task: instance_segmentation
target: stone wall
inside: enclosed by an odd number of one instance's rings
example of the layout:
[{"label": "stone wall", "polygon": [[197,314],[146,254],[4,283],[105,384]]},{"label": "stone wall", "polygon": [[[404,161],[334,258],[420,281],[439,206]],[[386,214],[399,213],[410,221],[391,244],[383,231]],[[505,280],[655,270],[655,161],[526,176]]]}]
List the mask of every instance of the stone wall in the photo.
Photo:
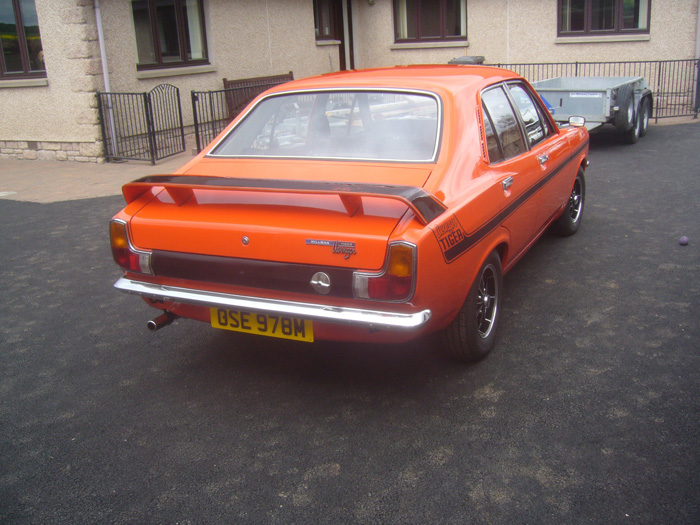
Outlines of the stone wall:
[{"label": "stone wall", "polygon": [[[138,60],[130,0],[102,0],[101,5],[107,57],[112,91],[144,93],[163,83],[172,84],[180,89],[184,125],[193,125],[192,107],[189,101],[189,92],[223,89],[222,76],[232,79],[286,73],[292,69],[296,78],[330,72],[332,64],[338,64],[338,46],[318,46],[315,40],[313,6],[312,0],[291,0],[268,2],[245,0],[208,0],[204,1],[210,65],[137,71]],[[100,162],[104,156],[96,93],[104,88],[93,0],[35,0],[47,75],[44,79],[0,80],[0,158],[41,159]]]},{"label": "stone wall", "polygon": [[101,132],[95,92],[101,88],[101,69],[93,0],[35,0],[46,69],[46,78],[5,80],[0,81],[0,106],[2,110],[0,121],[0,158],[73,160],[87,162],[98,162],[103,158]]},{"label": "stone wall", "polygon": [[0,140],[0,159],[37,160],[44,160],[67,161],[101,163],[105,162],[102,143],[98,142],[55,142],[33,141],[6,141]]}]

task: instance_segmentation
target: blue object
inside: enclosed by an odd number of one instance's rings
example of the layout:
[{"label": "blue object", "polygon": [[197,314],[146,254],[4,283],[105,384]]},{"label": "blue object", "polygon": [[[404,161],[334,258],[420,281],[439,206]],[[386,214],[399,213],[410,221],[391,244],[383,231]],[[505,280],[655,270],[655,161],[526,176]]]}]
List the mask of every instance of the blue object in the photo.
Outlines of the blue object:
[{"label": "blue object", "polygon": [[547,101],[548,100],[541,95],[540,96],[540,97],[551,114],[554,115],[555,111],[554,107]]}]

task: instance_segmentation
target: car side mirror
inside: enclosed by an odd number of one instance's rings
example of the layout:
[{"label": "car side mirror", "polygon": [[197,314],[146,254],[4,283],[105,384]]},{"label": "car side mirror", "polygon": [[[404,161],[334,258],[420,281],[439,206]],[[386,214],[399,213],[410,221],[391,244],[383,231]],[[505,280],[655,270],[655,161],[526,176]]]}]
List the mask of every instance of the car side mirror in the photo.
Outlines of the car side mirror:
[{"label": "car side mirror", "polygon": [[570,126],[575,127],[584,127],[586,122],[584,117],[580,116],[570,116],[568,122]]}]

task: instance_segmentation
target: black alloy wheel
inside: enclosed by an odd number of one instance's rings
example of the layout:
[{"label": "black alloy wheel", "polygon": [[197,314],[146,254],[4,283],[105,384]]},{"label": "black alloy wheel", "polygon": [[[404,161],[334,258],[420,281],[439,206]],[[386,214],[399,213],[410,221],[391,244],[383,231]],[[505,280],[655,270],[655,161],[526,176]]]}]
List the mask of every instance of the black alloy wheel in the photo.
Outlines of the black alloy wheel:
[{"label": "black alloy wheel", "polygon": [[558,233],[563,236],[569,236],[575,234],[578,230],[580,226],[584,209],[585,197],[585,179],[583,170],[580,168],[573,185],[572,190],[564,211],[560,218],[554,223]]},{"label": "black alloy wheel", "polygon": [[498,253],[494,251],[489,256],[480,269],[467,295],[465,302],[453,322],[443,332],[443,342],[453,357],[461,361],[470,362],[478,361],[486,356],[495,346],[500,315],[502,288],[502,276],[501,261]]}]

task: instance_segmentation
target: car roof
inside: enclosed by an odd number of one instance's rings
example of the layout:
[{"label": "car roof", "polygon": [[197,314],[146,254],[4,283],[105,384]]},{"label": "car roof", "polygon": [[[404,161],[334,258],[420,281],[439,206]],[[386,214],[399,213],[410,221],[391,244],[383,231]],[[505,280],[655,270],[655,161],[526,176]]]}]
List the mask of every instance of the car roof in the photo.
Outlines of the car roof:
[{"label": "car roof", "polygon": [[376,87],[383,88],[421,90],[437,92],[449,92],[455,94],[466,89],[479,90],[500,80],[520,78],[516,73],[504,69],[487,66],[457,65],[412,65],[373,69],[337,72],[293,81],[277,86],[270,91],[277,92],[299,90],[336,89],[361,87],[366,88]]}]

